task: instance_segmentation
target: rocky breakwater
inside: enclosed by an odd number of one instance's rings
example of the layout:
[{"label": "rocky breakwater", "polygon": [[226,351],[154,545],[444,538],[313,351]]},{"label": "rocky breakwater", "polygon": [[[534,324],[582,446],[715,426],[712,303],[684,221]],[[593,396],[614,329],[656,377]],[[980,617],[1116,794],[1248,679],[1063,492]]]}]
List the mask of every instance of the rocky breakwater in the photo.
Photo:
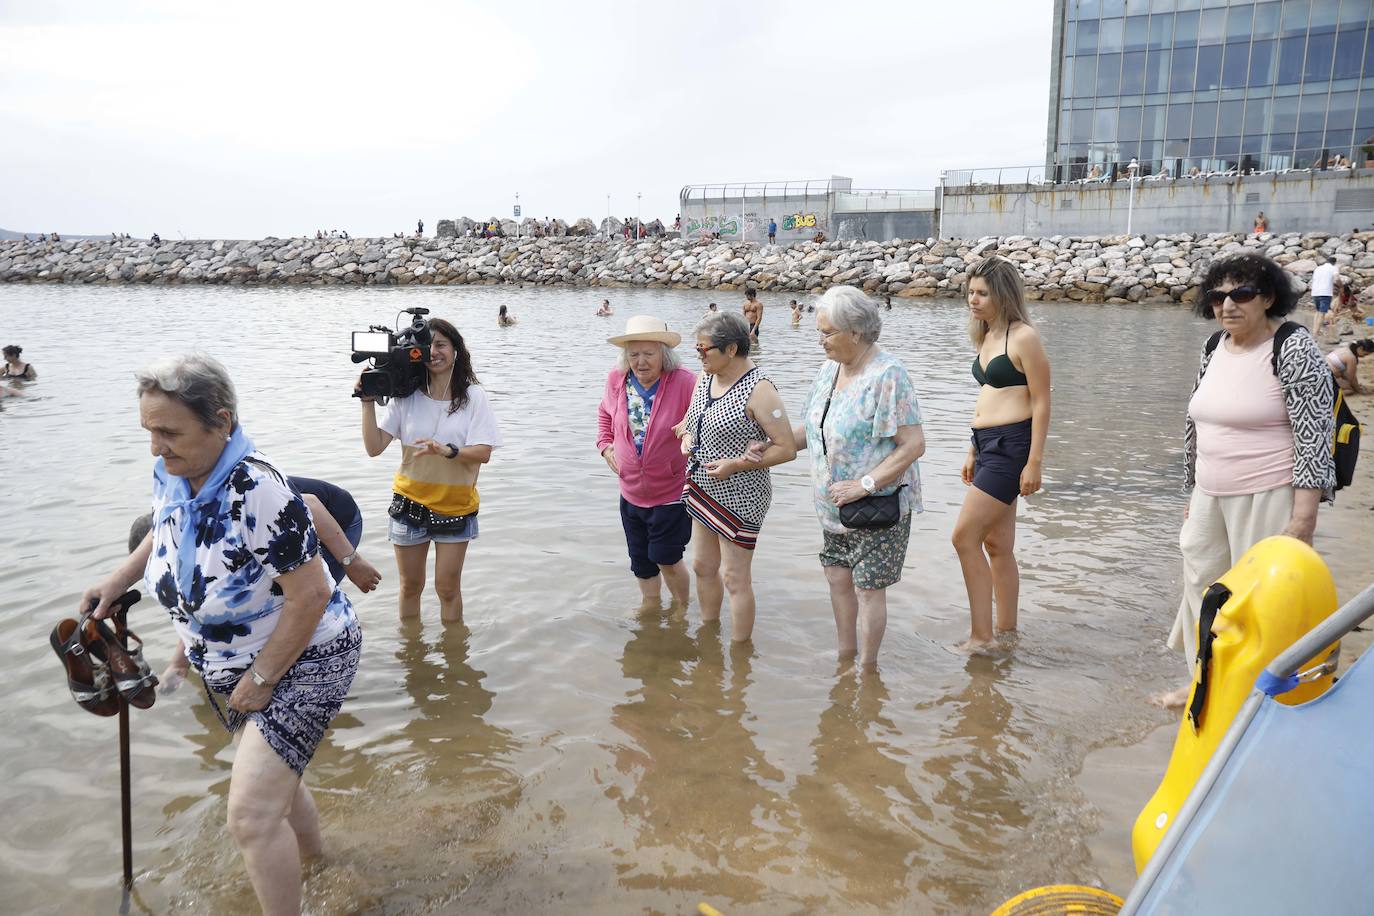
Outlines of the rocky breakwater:
[{"label": "rocky breakwater", "polygon": [[1304,289],[1320,252],[1332,258],[1359,289],[1374,283],[1374,232],[1342,235],[1302,234],[1004,238],[962,240],[809,242],[785,247],[710,240],[652,239],[633,241],[588,237],[367,239],[335,240],[286,239],[149,242],[140,241],[0,242],[0,282],[274,285],[397,285],[498,284],[625,287],[632,286],[809,293],[837,285],[854,285],[876,294],[915,297],[955,294],[964,282],[969,265],[986,254],[1000,254],[1018,263],[1031,299],[1101,302],[1193,302],[1201,274],[1213,258],[1245,251],[1263,252],[1287,267]]}]

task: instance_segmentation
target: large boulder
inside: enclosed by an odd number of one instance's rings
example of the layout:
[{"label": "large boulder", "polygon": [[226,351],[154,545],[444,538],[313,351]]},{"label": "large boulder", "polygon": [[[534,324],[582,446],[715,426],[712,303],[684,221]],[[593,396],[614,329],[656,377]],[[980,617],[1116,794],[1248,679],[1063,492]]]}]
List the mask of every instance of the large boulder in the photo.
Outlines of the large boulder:
[{"label": "large boulder", "polygon": [[458,232],[455,225],[455,221],[450,219],[440,219],[437,224],[435,233],[437,238],[453,238],[458,236]]},{"label": "large boulder", "polygon": [[568,235],[576,237],[588,237],[596,235],[598,232],[597,226],[588,218],[583,217],[577,220],[568,230]]}]

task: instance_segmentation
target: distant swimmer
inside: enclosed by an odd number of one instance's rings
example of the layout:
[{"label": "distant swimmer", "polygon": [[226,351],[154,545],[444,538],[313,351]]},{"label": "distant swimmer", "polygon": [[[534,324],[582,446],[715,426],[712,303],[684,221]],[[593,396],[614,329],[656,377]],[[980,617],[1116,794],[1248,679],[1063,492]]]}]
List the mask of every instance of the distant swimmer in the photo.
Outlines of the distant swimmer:
[{"label": "distant swimmer", "polygon": [[613,309],[608,299],[603,299],[601,306],[595,314],[598,317],[607,317],[613,315]]},{"label": "distant swimmer", "polygon": [[5,363],[4,372],[0,376],[3,380],[11,382],[18,381],[33,381],[37,379],[36,372],[32,365],[21,361],[22,346],[12,344],[4,347],[2,351]]},{"label": "distant swimmer", "polygon": [[742,307],[742,311],[748,327],[750,337],[756,343],[758,342],[763,314],[763,305],[757,298],[757,291],[753,288],[747,288],[746,293],[746,300]]},{"label": "distant swimmer", "polygon": [[508,327],[517,324],[517,320],[514,316],[509,314],[507,305],[503,304],[499,307],[498,318],[498,327]]},{"label": "distant swimmer", "polygon": [[795,299],[790,300],[791,318],[791,326],[795,328],[800,326],[804,313],[801,304]]},{"label": "distant swimmer", "polygon": [[706,318],[718,313],[718,307],[716,303],[710,302],[707,310],[703,317]]}]

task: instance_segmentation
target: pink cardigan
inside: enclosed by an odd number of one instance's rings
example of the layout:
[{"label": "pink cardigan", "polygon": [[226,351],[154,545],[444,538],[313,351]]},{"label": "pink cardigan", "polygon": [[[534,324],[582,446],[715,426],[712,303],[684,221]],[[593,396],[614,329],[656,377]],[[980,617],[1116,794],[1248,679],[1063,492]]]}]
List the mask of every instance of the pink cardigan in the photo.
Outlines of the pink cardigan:
[{"label": "pink cardigan", "polygon": [[641,508],[649,508],[680,501],[685,483],[687,459],[671,429],[685,417],[696,383],[696,375],[688,369],[680,368],[661,377],[646,432],[642,455],[636,451],[629,431],[625,370],[613,369],[608,376],[603,397],[598,409],[598,429],[597,448],[600,452],[613,443],[622,496],[631,504]]}]

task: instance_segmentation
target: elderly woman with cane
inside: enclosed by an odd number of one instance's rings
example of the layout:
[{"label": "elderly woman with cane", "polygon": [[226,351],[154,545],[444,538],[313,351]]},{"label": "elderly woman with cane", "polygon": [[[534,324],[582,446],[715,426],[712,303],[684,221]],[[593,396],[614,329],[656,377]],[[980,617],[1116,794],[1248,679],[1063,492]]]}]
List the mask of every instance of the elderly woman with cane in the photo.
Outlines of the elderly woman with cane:
[{"label": "elderly woman with cane", "polygon": [[666,582],[673,604],[685,607],[689,597],[689,576],[683,558],[693,528],[682,499],[687,463],[672,430],[683,419],[694,390],[695,374],[682,367],[674,349],[682,338],[661,320],[650,316],[630,317],[624,333],[607,339],[620,350],[618,364],[607,377],[603,398],[598,408],[598,450],[620,483],[620,514],[628,548],[631,571],[638,580],[643,601],[657,604],[661,595],[661,582]]},{"label": "elderly woman with cane", "polygon": [[[751,339],[750,328],[738,313],[719,313],[707,317],[696,329],[696,350],[703,368],[686,415],[678,430],[684,453],[690,456],[683,498],[693,522],[693,565],[703,620],[718,621],[725,593],[730,596],[732,640],[746,643],[752,636],[755,614],[751,569],[757,539],[772,500],[769,467],[792,460],[796,453],[785,408],[775,386],[749,358]],[[760,454],[748,455],[751,441],[767,440]]]},{"label": "elderly woman with cane", "polygon": [[322,844],[315,806],[301,776],[330,722],[338,712],[359,664],[362,634],[349,599],[328,583],[306,503],[288,487],[286,476],[257,450],[238,419],[235,389],[224,367],[207,356],[181,357],[137,374],[141,424],[149,433],[154,457],[153,528],[125,563],[82,596],[81,609],[99,619],[109,615],[114,601],[134,583],[144,578],[170,616],[192,664],[199,670],[212,706],[237,743],[228,796],[228,826],[265,914],[296,914],[301,908],[301,858],[320,855]]}]

